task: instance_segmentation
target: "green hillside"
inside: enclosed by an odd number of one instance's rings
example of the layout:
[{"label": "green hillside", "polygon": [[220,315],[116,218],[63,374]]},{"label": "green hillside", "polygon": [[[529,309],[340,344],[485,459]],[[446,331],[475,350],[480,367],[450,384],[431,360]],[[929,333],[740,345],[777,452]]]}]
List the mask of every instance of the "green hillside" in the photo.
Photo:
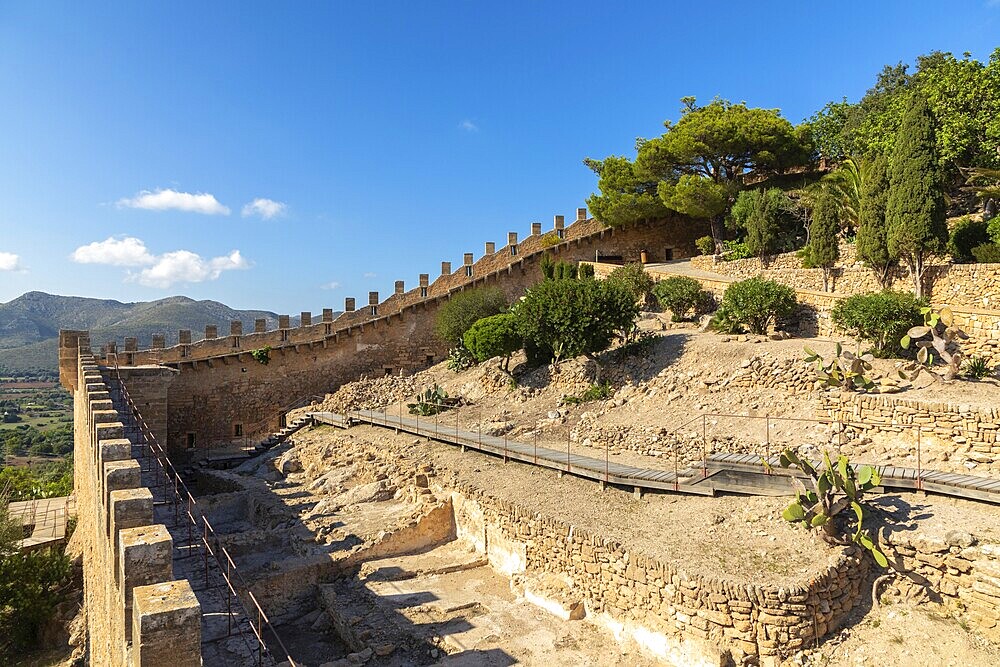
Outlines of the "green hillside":
[{"label": "green hillside", "polygon": [[39,372],[54,373],[57,369],[57,339],[59,329],[89,329],[94,347],[115,339],[121,346],[125,336],[138,336],[140,346],[148,346],[154,333],[165,333],[167,346],[177,343],[178,329],[190,329],[195,340],[202,338],[205,324],[217,324],[221,333],[227,333],[230,320],[241,320],[246,331],[252,331],[255,318],[267,319],[269,329],[277,326],[277,314],[268,311],[234,310],[221,303],[209,300],[197,301],[180,295],[150,302],[123,303],[118,301],[54,295],[38,292],[29,292],[5,304],[0,304],[0,374],[33,374]]}]

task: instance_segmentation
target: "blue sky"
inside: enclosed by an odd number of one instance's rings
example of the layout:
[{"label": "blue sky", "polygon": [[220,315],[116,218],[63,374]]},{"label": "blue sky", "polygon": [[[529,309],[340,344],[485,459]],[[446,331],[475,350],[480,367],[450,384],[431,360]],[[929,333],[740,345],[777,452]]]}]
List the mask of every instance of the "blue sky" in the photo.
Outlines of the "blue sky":
[{"label": "blue sky", "polygon": [[861,97],[882,66],[938,49],[986,59],[999,40],[1000,0],[936,2],[689,2],[615,3],[605,2],[555,2],[99,3],[6,2],[0,9],[0,302],[30,290],[133,301],[181,294],[281,312],[342,308],[344,296],[366,297],[370,289],[389,294],[396,278],[413,287],[422,271],[437,276],[442,259],[460,264],[463,251],[481,254],[484,240],[503,244],[508,230],[526,234],[533,220],[550,226],[553,213],[571,217],[597,184],[581,159],[631,152],[635,137],[659,135],[664,118],[677,118],[680,96],[722,97],[780,109],[797,123],[832,99]]}]

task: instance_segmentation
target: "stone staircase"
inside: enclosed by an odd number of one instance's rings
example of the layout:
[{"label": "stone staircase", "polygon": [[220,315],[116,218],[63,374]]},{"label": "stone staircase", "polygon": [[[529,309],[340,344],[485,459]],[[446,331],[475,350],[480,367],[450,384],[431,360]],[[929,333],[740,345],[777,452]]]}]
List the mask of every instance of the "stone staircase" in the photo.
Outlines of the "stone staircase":
[{"label": "stone staircase", "polygon": [[313,419],[311,415],[305,415],[295,419],[290,422],[283,428],[277,432],[273,433],[254,446],[250,456],[262,453],[286,441],[292,435],[304,427],[313,424]]}]

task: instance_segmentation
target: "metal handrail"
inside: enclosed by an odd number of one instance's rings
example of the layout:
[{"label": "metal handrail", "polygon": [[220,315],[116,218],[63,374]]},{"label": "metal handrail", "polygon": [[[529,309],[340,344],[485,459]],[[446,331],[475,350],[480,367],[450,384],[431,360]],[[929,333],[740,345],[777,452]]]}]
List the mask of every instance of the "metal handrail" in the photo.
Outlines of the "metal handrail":
[{"label": "metal handrail", "polygon": [[[216,551],[211,548],[209,536],[219,545],[219,539],[207,518],[200,510],[195,510],[197,502],[143,417],[131,396],[121,376],[119,367],[115,356],[114,370],[121,395],[138,427],[143,441],[140,446],[145,445],[153,455],[163,475],[164,493],[169,482],[173,488],[176,524],[178,504],[185,495],[189,507],[185,512],[189,521],[189,543],[193,544],[191,528],[197,529],[201,520],[203,532],[200,540],[205,549],[205,577],[207,586],[208,574],[208,554],[212,555],[219,573],[242,609],[259,644],[258,664],[262,665],[265,652],[273,658],[274,654],[263,638],[265,624],[290,665],[298,667],[264,612],[249,586],[226,549],[220,546],[217,550],[225,556],[226,568]],[[233,583],[234,579],[245,590],[251,601],[258,620],[258,626],[254,627],[253,618]],[[242,636],[242,630],[237,624],[237,629]]]}]

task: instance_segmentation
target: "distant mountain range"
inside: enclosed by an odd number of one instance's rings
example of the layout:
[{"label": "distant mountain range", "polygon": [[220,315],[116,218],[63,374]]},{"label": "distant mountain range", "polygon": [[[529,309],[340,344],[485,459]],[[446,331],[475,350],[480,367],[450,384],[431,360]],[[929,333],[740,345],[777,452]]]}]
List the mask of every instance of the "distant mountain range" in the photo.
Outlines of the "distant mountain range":
[{"label": "distant mountain range", "polygon": [[230,320],[241,320],[245,331],[252,331],[255,319],[267,319],[269,329],[277,326],[277,314],[268,311],[235,310],[219,302],[209,300],[197,301],[180,295],[149,302],[123,303],[119,301],[52,295],[34,290],[0,306],[0,369],[19,374],[37,371],[54,371],[58,370],[57,347],[59,329],[90,330],[94,347],[115,339],[121,346],[125,336],[138,336],[140,346],[148,346],[154,333],[165,333],[167,346],[177,343],[178,329],[190,329],[195,340],[203,337],[205,324],[218,324],[220,335],[228,334]]}]

